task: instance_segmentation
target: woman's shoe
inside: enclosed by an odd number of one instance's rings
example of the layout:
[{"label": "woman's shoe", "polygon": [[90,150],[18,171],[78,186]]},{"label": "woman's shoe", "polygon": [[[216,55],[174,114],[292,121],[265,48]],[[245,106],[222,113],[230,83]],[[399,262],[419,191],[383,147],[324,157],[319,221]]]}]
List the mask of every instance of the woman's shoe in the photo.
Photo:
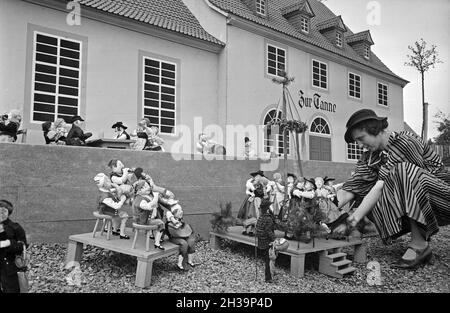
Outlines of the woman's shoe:
[{"label": "woman's shoe", "polygon": [[160,245],[155,245],[157,244],[154,245],[155,249],[165,250],[165,248]]},{"label": "woman's shoe", "polygon": [[125,236],[120,235],[120,234],[119,232],[120,238],[121,239],[129,239],[131,238],[127,235],[123,235]]},{"label": "woman's shoe", "polygon": [[413,249],[411,250],[415,251],[416,255],[415,259],[410,260],[406,260],[402,258],[401,259],[401,260],[397,262],[392,265],[394,268],[403,269],[414,269],[420,265],[425,264],[430,261],[432,256],[432,252],[430,247],[428,243],[425,248],[421,249],[419,249],[409,246],[408,249]]}]

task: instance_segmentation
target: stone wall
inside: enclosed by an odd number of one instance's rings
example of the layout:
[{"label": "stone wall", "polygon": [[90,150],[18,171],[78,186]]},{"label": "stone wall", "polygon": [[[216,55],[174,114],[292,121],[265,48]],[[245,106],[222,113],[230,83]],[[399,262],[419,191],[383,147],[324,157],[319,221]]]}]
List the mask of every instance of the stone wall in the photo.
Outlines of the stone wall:
[{"label": "stone wall", "polygon": [[[187,160],[176,161],[169,153],[93,148],[0,143],[0,199],[6,199],[12,202],[15,208],[12,218],[23,225],[32,242],[66,242],[69,235],[92,231],[95,221],[92,214],[96,207],[97,189],[92,178],[99,172],[109,173],[108,161],[113,158],[118,158],[128,167],[143,167],[145,171],[150,173],[156,183],[173,191],[184,208],[186,219],[204,239],[208,239],[210,225],[211,213],[219,210],[219,203],[231,201],[235,216],[244,199],[245,184],[250,172],[258,170],[261,160],[193,160],[192,156],[184,156]],[[304,175],[310,177],[326,175],[336,177],[338,182],[347,179],[354,164],[306,161],[303,164]],[[287,168],[292,171],[292,161],[287,161]],[[273,172],[266,172],[267,176],[271,177]],[[281,160],[279,170],[284,167]]]}]

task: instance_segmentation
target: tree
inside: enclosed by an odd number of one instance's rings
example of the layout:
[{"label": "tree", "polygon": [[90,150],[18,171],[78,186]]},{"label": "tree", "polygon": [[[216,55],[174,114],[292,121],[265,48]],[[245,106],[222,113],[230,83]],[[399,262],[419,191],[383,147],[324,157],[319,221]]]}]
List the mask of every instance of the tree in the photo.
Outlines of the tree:
[{"label": "tree", "polygon": [[428,125],[428,105],[425,101],[425,95],[424,91],[425,85],[425,74],[430,68],[434,68],[437,63],[443,63],[438,57],[438,53],[435,45],[431,45],[431,49],[427,49],[425,41],[421,37],[420,42],[416,41],[415,43],[415,47],[409,46],[408,45],[408,49],[412,51],[412,55],[406,55],[409,61],[404,63],[406,66],[410,66],[415,68],[419,71],[421,75],[422,87],[422,94],[423,116],[422,131],[421,135],[426,142],[428,133],[427,131]]},{"label": "tree", "polygon": [[438,136],[434,138],[437,145],[450,145],[450,113],[449,115],[445,115],[442,111],[439,111],[435,116],[435,118],[439,120],[438,121],[434,123],[438,124],[437,130],[440,132]]}]

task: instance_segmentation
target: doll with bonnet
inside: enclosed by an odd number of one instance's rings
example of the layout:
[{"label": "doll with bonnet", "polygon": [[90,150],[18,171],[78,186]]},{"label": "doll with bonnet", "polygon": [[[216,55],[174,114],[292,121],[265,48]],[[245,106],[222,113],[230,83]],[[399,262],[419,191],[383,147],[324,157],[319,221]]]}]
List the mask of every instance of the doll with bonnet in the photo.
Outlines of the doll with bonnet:
[{"label": "doll with bonnet", "polygon": [[112,235],[120,235],[120,239],[129,239],[130,237],[126,235],[125,230],[126,223],[129,217],[127,213],[121,209],[126,199],[126,195],[119,195],[118,190],[114,188],[112,183],[108,176],[103,173],[99,173],[93,178],[98,188],[99,192],[98,201],[98,210],[100,214],[108,215],[113,217],[112,222]]}]

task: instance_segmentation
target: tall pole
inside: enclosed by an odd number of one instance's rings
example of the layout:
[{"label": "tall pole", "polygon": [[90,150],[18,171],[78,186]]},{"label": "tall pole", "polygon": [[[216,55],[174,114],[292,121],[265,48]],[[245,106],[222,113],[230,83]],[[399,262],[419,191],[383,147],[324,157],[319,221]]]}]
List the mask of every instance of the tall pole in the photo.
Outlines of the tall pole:
[{"label": "tall pole", "polygon": [[[283,128],[283,144],[284,164],[284,176],[287,181],[287,171],[286,167],[287,157],[287,144],[288,128],[286,127],[287,125]],[[284,83],[283,86],[283,102],[282,111],[283,109],[282,118],[283,118],[287,120],[287,112],[286,93],[286,87]]]}]

